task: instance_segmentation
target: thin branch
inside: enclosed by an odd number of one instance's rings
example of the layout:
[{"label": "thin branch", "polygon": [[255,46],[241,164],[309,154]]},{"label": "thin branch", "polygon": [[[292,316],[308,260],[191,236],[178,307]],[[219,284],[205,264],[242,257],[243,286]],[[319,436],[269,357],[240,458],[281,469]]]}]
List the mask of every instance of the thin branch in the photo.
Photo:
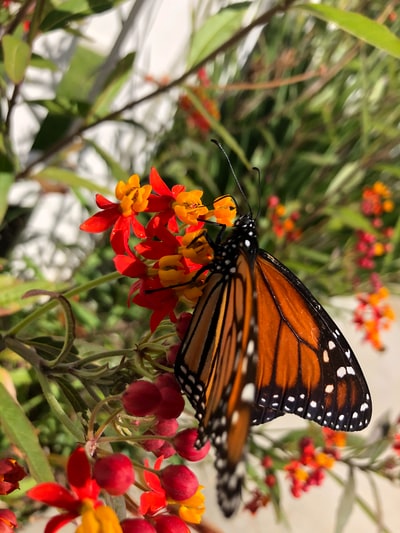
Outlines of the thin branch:
[{"label": "thin branch", "polygon": [[104,122],[118,119],[123,112],[154,98],[169,91],[180,84],[191,75],[195,73],[204,65],[215,58],[220,54],[228,50],[240,41],[251,31],[258,26],[267,24],[276,14],[286,12],[296,0],[287,0],[281,5],[275,6],[257,18],[247,26],[241,29],[223,44],[177,78],[169,83],[139,98],[128,103],[119,109],[103,117],[92,124],[82,125],[57,142],[41,154],[37,159],[33,161],[23,170],[15,178],[20,179],[27,176],[36,165],[46,160],[72,142],[78,136]]}]

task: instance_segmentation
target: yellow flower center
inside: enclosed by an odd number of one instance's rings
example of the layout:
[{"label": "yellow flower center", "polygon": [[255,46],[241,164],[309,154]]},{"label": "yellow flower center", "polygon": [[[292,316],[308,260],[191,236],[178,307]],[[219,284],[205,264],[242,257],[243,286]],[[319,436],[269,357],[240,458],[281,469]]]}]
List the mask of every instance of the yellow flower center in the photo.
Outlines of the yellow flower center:
[{"label": "yellow flower center", "polygon": [[83,508],[82,519],[81,525],[76,529],[76,533],[123,533],[117,516],[113,510],[107,506],[100,506],[96,508],[93,507],[93,503],[89,504],[85,501]]},{"label": "yellow flower center", "polygon": [[151,185],[145,185],[140,188],[140,180],[138,175],[134,174],[129,178],[127,182],[119,181],[115,189],[115,197],[119,200],[121,209],[123,216],[129,216],[135,213],[141,212],[145,210],[148,204],[148,198],[152,189]]}]

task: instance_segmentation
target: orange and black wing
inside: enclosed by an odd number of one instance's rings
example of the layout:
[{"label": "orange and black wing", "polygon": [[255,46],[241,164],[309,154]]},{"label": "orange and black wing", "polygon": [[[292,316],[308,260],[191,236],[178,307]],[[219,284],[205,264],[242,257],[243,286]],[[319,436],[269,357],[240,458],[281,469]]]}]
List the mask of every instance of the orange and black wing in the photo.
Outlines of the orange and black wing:
[{"label": "orange and black wing", "polygon": [[253,425],[260,424],[286,413],[292,413],[336,430],[357,431],[367,426],[371,418],[372,406],[367,384],[353,351],[335,323],[302,283],[293,273],[267,252],[259,250],[255,266],[255,280],[258,303],[258,321],[259,329],[258,342],[257,395],[252,421]]},{"label": "orange and black wing", "polygon": [[233,270],[229,275],[215,272],[211,273],[207,279],[203,293],[196,307],[187,333],[178,354],[175,366],[175,374],[183,390],[196,411],[196,417],[199,422],[199,445],[203,444],[209,437],[216,450],[216,467],[218,474],[217,487],[219,503],[226,517],[232,515],[238,506],[245,469],[244,461],[256,390],[255,385],[257,362],[256,354],[257,318],[256,300],[253,288],[253,278],[252,267],[246,255],[240,252]]}]

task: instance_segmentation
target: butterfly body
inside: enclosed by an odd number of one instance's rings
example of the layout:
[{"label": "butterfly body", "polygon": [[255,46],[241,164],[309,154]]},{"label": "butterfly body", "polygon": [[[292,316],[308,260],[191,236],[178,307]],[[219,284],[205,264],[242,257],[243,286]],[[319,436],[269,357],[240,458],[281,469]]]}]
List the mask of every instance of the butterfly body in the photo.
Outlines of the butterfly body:
[{"label": "butterfly body", "polygon": [[352,350],[332,319],[297,277],[274,257],[259,248],[256,233],[256,222],[248,213],[237,220],[229,237],[223,241],[221,232],[213,244],[214,258],[208,266],[209,272],[203,293],[196,306],[191,323],[178,353],[175,368],[176,377],[194,408],[199,424],[198,446],[210,439],[216,450],[217,487],[219,504],[226,517],[232,515],[238,506],[244,477],[248,435],[251,426],[263,423],[289,412],[337,430],[354,431],[365,428],[371,418],[371,403],[367,384]]}]

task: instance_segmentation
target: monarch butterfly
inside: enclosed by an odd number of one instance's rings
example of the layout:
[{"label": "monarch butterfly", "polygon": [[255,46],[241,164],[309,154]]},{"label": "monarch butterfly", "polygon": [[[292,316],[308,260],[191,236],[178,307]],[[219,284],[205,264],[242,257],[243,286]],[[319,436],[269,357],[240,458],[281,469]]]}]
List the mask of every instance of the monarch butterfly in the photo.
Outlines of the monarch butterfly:
[{"label": "monarch butterfly", "polygon": [[198,447],[202,446],[209,437],[215,449],[216,457],[218,503],[226,517],[232,516],[239,504],[244,476],[248,435],[251,426],[261,424],[288,413],[293,413],[335,430],[354,431],[363,430],[370,421],[372,409],[368,386],[353,351],[335,323],[302,282],[286,267],[266,251],[259,249],[256,233],[256,223],[251,213],[238,218],[229,237],[223,241],[223,228],[213,244],[214,258],[208,266],[209,272],[203,293],[196,306],[188,330],[178,353],[175,365],[175,375],[193,407],[199,424]]}]

